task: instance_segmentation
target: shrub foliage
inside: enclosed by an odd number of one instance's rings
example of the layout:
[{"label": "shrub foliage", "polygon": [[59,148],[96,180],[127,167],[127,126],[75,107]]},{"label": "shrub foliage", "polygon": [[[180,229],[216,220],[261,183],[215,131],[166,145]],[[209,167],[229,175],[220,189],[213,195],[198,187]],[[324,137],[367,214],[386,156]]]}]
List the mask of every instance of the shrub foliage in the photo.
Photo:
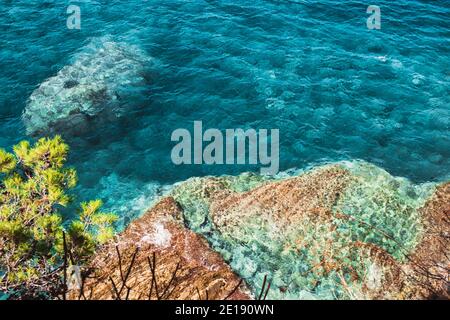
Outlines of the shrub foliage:
[{"label": "shrub foliage", "polygon": [[74,264],[82,264],[90,257],[98,245],[108,241],[114,234],[113,224],[117,218],[114,214],[101,212],[102,201],[98,200],[82,203],[78,215],[69,221],[64,221],[60,210],[73,201],[68,191],[76,186],[77,178],[75,169],[65,167],[69,148],[59,136],[52,138],[42,138],[32,145],[27,141],[23,141],[13,147],[12,154],[0,148],[0,290],[11,297],[32,298],[52,297],[60,294],[66,284],[61,285],[64,261]]}]

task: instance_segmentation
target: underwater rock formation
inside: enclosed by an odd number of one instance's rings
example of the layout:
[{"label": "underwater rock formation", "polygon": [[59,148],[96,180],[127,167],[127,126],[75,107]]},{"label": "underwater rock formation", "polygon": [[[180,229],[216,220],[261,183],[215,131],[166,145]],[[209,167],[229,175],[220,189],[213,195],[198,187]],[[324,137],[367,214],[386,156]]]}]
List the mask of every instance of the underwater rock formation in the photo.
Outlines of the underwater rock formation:
[{"label": "underwater rock formation", "polygon": [[171,195],[182,206],[184,223],[194,231],[205,236],[213,249],[221,254],[230,265],[246,282],[255,297],[259,295],[265,274],[271,280],[271,288],[268,299],[417,299],[435,297],[448,297],[447,284],[449,266],[449,183],[438,186],[432,183],[416,185],[405,179],[391,176],[386,171],[364,162],[355,161],[338,163],[315,168],[291,177],[269,179],[256,175],[248,174],[235,177],[215,177],[193,178],[175,187]]},{"label": "underwater rock formation", "polygon": [[[140,218],[131,223],[115,242],[106,246],[97,254],[90,267],[95,270],[86,281],[84,285],[84,297],[91,299],[115,299],[118,295],[122,299],[140,299],[147,300],[151,294],[150,299],[226,299],[249,299],[244,284],[240,284],[240,280],[218,254],[212,251],[202,237],[185,228],[179,221],[182,212],[178,205],[171,197],[163,199],[149,211]],[[70,297],[76,300],[80,295],[79,290],[72,290]],[[125,282],[121,280],[126,277],[130,265],[133,265]],[[153,273],[150,264],[155,267]],[[127,284],[121,291],[123,283]]]},{"label": "underwater rock formation", "polygon": [[[403,178],[394,177],[382,169],[362,161],[351,161],[321,166],[305,171],[270,177],[247,173],[235,176],[193,178],[178,184],[148,212],[129,226],[118,238],[119,247],[125,251],[128,262],[137,244],[141,249],[129,281],[137,287],[130,292],[131,298],[142,298],[149,289],[151,276],[146,259],[153,252],[157,252],[161,282],[167,284],[178,262],[183,266],[178,279],[180,286],[175,289],[171,298],[180,299],[197,299],[208,291],[209,298],[222,299],[240,282],[234,271],[244,282],[231,298],[257,298],[262,291],[265,276],[271,284],[267,299],[406,299],[449,298],[448,290],[450,215],[450,183],[429,183],[416,185]],[[120,277],[114,244],[110,244],[101,251],[93,261],[92,267],[101,271],[96,281],[89,280],[86,288],[93,288],[93,297],[104,299],[115,297],[107,278],[111,276],[117,284]],[[202,292],[196,293],[197,286]]]},{"label": "underwater rock formation", "polygon": [[107,120],[119,116],[124,112],[122,100],[128,93],[132,94],[144,90],[145,84],[145,69],[151,60],[143,51],[136,47],[125,43],[115,42],[103,36],[103,38],[95,39],[75,57],[73,64],[65,66],[54,76],[43,82],[31,95],[23,114],[23,120],[28,134],[45,133],[51,132],[59,128],[83,130],[88,126],[87,121],[94,116],[101,116]]}]

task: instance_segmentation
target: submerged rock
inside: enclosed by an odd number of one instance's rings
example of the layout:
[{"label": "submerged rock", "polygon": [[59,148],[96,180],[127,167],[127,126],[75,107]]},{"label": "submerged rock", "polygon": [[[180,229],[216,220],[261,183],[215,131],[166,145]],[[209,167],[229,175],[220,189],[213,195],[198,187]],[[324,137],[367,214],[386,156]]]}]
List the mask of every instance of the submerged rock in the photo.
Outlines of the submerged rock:
[{"label": "submerged rock", "polygon": [[[232,292],[242,278],[247,287],[241,285],[229,298],[257,298],[263,290],[265,276],[270,284],[267,299],[406,299],[449,298],[448,288],[450,215],[450,183],[416,185],[403,178],[394,177],[382,169],[361,161],[354,161],[325,165],[298,173],[282,174],[274,178],[252,174],[232,176],[193,178],[176,185],[170,193],[141,218],[133,222],[118,238],[117,242],[124,258],[123,268],[127,268],[136,246],[140,248],[127,284],[132,288],[129,295],[133,299],[146,299],[151,286],[152,275],[147,260],[156,251],[158,283],[163,287],[169,283],[179,261],[181,265],[171,299],[195,299],[202,298],[223,299]],[[111,282],[120,283],[120,270],[114,242],[104,247],[93,260],[91,267],[97,270],[96,278],[87,280],[85,293],[92,291],[92,297],[99,299],[114,299]]]},{"label": "submerged rock", "polygon": [[129,94],[133,94],[144,89],[145,85],[145,69],[151,60],[143,51],[136,47],[125,43],[111,41],[107,38],[95,39],[75,57],[73,64],[64,67],[54,76],[43,82],[31,95],[23,114],[23,119],[28,134],[42,133],[62,129],[82,129],[88,126],[87,121],[93,117],[103,117],[107,120],[119,116],[125,111],[121,100]]},{"label": "submerged rock", "polygon": [[183,209],[183,218],[188,227],[207,238],[212,248],[221,254],[230,266],[246,281],[255,297],[261,292],[263,279],[266,274],[272,284],[268,299],[411,299],[435,297],[448,297],[446,276],[449,266],[449,254],[448,237],[450,226],[448,222],[449,206],[449,183],[438,186],[434,184],[415,185],[406,179],[393,177],[379,167],[357,161],[333,164],[315,168],[292,177],[265,180],[254,174],[250,190],[242,186],[249,185],[249,176],[193,178],[177,186],[171,194]]}]

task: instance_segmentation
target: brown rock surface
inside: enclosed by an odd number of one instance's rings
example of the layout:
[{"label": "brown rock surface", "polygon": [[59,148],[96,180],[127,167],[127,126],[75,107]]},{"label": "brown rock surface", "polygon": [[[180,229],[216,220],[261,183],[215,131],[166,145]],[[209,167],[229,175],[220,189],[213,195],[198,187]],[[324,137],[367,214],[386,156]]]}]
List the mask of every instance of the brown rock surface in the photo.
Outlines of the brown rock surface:
[{"label": "brown rock surface", "polygon": [[245,193],[229,193],[227,197],[221,197],[215,196],[211,206],[211,215],[215,224],[222,230],[226,229],[239,228],[241,220],[256,217],[268,220],[283,229],[303,221],[301,216],[313,214],[313,218],[317,212],[330,211],[337,199],[348,183],[351,177],[348,171],[338,166],[328,166],[321,169],[309,172],[301,176],[275,182],[269,183]]},{"label": "brown rock surface", "polygon": [[[248,264],[255,263],[259,274],[271,274],[274,268],[267,262],[283,267],[280,277],[290,277],[287,285],[272,284],[270,298],[281,298],[293,288],[296,297],[305,290],[313,291],[323,280],[343,290],[343,297],[353,299],[400,299],[449,298],[448,279],[449,275],[450,209],[450,183],[440,185],[432,195],[413,210],[419,215],[410,215],[411,219],[420,220],[418,244],[402,259],[396,258],[383,244],[366,241],[356,233],[368,230],[376,236],[393,237],[383,227],[371,225],[360,216],[346,213],[336,205],[339,201],[358,210],[364,210],[369,203],[377,217],[385,211],[395,211],[399,219],[410,211],[401,211],[407,204],[400,196],[394,197],[384,188],[373,189],[372,193],[358,193],[349,200],[347,190],[366,190],[371,184],[361,185],[354,173],[339,165],[328,165],[291,178],[263,182],[249,191],[241,192],[232,191],[230,178],[205,177],[192,179],[181,185],[173,197],[165,197],[139,219],[131,223],[115,242],[107,245],[98,253],[92,263],[95,277],[87,280],[83,291],[85,296],[95,299],[115,299],[119,290],[121,299],[147,299],[151,290],[151,299],[223,299],[230,295],[230,299],[249,299],[248,289],[243,285],[238,286],[240,280],[219,255],[210,249],[205,240],[183,225],[182,220],[195,230],[208,217],[232,258],[230,262],[247,261],[232,267],[246,279],[253,292],[259,292],[258,282],[246,275]],[[291,268],[299,260],[310,268],[300,274]],[[136,247],[140,247],[128,278],[126,274]],[[374,200],[355,205],[354,198],[358,199],[372,195]],[[156,258],[154,277],[150,265]],[[127,285],[122,289],[121,282],[125,276]],[[120,266],[116,245],[120,252],[122,272]],[[387,202],[392,206],[373,205]],[[156,277],[158,290],[151,280]],[[291,278],[300,283],[292,285]],[[398,242],[399,251],[404,246]],[[72,298],[76,298],[76,293],[72,292]]]},{"label": "brown rock surface", "polygon": [[450,299],[450,193],[450,183],[445,183],[439,187],[421,210],[423,222],[425,228],[422,239],[416,249],[411,256],[411,261],[406,269],[410,277],[410,281],[414,283],[418,289],[416,296],[418,298],[443,299]]},{"label": "brown rock surface", "polygon": [[[238,287],[240,280],[224,262],[221,257],[210,249],[204,239],[183,226],[177,219],[181,214],[180,208],[172,198],[168,197],[163,199],[155,206],[140,218],[131,223],[125,231],[119,235],[115,242],[107,245],[97,254],[91,265],[95,270],[94,274],[85,281],[83,293],[87,299],[115,299],[119,291],[121,300],[128,296],[129,299],[148,299],[151,291],[151,299],[226,299],[250,299],[243,284]],[[155,276],[156,282],[151,289],[153,277],[149,262],[153,265],[153,253],[156,260]],[[69,296],[73,299],[77,299],[79,295],[79,290],[73,290]],[[135,252],[136,256],[128,277],[126,276]],[[122,278],[126,279],[126,286],[122,287]],[[121,260],[120,264],[116,247],[119,249]],[[178,270],[174,276],[178,264]]]}]

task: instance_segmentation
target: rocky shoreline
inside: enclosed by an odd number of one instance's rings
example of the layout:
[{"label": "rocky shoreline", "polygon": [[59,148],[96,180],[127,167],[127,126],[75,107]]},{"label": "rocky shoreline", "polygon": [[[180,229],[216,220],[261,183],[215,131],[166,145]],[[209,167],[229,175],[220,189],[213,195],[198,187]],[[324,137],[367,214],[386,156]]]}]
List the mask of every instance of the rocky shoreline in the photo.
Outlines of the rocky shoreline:
[{"label": "rocky shoreline", "polygon": [[71,298],[83,296],[95,299],[239,299],[257,299],[270,283],[266,299],[412,299],[449,298],[448,288],[450,215],[450,183],[416,185],[405,179],[394,177],[376,166],[360,161],[351,161],[320,166],[303,172],[275,177],[247,174],[236,176],[193,178],[179,184],[140,218],[134,221],[112,242],[103,247],[92,260],[90,277],[84,282],[82,290],[73,290]]}]

